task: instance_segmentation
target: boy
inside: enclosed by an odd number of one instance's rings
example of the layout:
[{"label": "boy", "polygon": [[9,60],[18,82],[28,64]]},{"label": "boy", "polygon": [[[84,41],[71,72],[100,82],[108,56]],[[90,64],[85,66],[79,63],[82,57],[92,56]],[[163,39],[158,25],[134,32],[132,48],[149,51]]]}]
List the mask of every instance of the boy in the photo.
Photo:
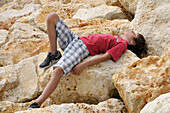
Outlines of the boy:
[{"label": "boy", "polygon": [[[39,108],[43,102],[47,99],[56,88],[62,76],[68,75],[72,69],[73,73],[79,75],[86,67],[100,63],[105,61],[109,59],[112,59],[115,63],[117,60],[121,55],[123,53],[129,48],[130,48],[139,58],[142,53],[147,53],[147,47],[145,41],[145,40],[141,34],[136,34],[132,31],[126,32],[124,35],[125,40],[118,36],[114,36],[109,34],[93,34],[86,37],[79,37],[73,34],[73,33],[63,21],[56,13],[50,13],[47,17],[47,29],[49,38],[50,46],[50,51],[47,56],[43,63],[40,64],[40,68],[46,68],[57,62],[57,64],[55,64],[53,68],[54,70],[51,79],[47,85],[46,86],[42,94],[37,98],[36,102],[35,102],[29,106],[29,109],[34,108]],[[86,57],[90,55],[95,56],[93,55],[101,54],[99,53],[104,53],[103,55],[96,57],[89,61],[84,62],[80,62]],[[56,41],[58,40],[60,46],[64,53],[62,57],[59,51],[57,51],[57,45]]]}]

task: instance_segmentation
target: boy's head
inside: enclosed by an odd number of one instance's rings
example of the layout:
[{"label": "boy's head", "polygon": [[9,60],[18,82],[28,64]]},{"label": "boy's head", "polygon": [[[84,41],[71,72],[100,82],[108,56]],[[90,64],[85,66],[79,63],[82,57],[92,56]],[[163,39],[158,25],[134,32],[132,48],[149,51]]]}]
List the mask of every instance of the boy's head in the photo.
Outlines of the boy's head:
[{"label": "boy's head", "polygon": [[147,55],[147,46],[146,42],[144,38],[141,34],[137,33],[137,34],[132,31],[128,31],[130,32],[125,32],[124,35],[124,39],[126,40],[127,44],[127,48],[133,52],[140,58],[141,58]]}]

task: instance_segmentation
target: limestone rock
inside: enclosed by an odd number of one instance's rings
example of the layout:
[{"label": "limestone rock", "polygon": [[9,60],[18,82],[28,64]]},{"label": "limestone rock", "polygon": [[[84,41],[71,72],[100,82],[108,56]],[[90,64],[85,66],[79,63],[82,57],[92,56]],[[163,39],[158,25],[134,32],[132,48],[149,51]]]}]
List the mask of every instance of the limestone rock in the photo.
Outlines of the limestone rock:
[{"label": "limestone rock", "polygon": [[0,3],[0,7],[3,6],[3,5],[9,3],[7,2],[12,2],[14,0],[1,0]]},{"label": "limestone rock", "polygon": [[112,6],[102,5],[100,6],[88,9],[79,9],[75,15],[74,14],[73,18],[78,18],[84,20],[89,20],[97,18],[102,18],[110,20],[117,19],[125,19],[127,18],[125,14],[120,10],[122,9],[116,6]]},{"label": "limestone rock", "polygon": [[[59,104],[67,102],[77,102],[96,103],[100,102],[109,98],[113,96],[115,91],[115,89],[111,80],[112,74],[113,74],[119,71],[130,63],[134,62],[138,59],[134,54],[129,51],[128,51],[124,54],[123,54],[121,58],[115,63],[110,60],[88,68],[83,71],[81,75],[77,76],[73,74],[71,74],[67,76],[62,78],[58,86],[58,87],[50,97],[50,98],[53,102],[54,103]],[[29,58],[21,61],[17,64],[3,67],[0,68],[0,75],[1,79],[0,83],[1,101],[22,102],[28,101],[37,97],[48,82],[53,71],[52,67],[46,70],[47,69],[42,69],[38,68],[38,65],[43,61],[46,56],[46,54],[40,54],[40,55]],[[91,59],[91,57],[90,57],[85,60],[87,60]]]},{"label": "limestone rock", "polygon": [[37,58],[35,57],[34,57],[22,61],[15,65],[11,65],[3,67],[0,67],[0,100],[3,101],[20,102],[24,102],[32,99],[36,97],[40,94],[40,91],[38,85],[38,77],[37,79],[38,74],[37,69],[36,71],[37,66],[35,63]]},{"label": "limestone rock", "polygon": [[119,1],[127,11],[128,11],[132,14],[135,15],[137,4],[139,0],[119,0]]},{"label": "limestone rock", "polygon": [[131,23],[131,27],[142,34],[143,34],[147,41],[149,48],[149,55],[159,55],[159,56],[163,54],[163,51],[165,47],[170,46],[170,20],[170,9],[169,4],[170,6],[170,1],[168,0],[162,0],[164,1],[156,0],[139,0],[136,12],[135,17]]},{"label": "limestone rock", "polygon": [[71,19],[76,13],[78,9],[83,8],[90,8],[92,7],[88,4],[81,4],[75,3],[63,4],[60,2],[54,1],[56,2],[48,3],[43,5],[42,8],[41,14],[38,15],[36,19],[36,20],[38,23],[42,23],[45,22],[47,15],[51,12],[56,12],[63,20],[66,19]]},{"label": "limestone rock", "polygon": [[99,6],[102,5],[109,5],[116,6],[118,2],[118,0],[72,0],[71,3],[76,3],[89,4],[93,7]]},{"label": "limestone rock", "polygon": [[170,93],[165,93],[167,94],[163,94],[156,98],[155,100],[148,103],[147,103],[141,111],[140,113],[170,113]]},{"label": "limestone rock", "polygon": [[99,33],[110,34],[117,35],[122,37],[124,36],[124,32],[129,30],[130,21],[129,21],[126,19],[117,19],[110,21],[112,20],[98,19],[89,20],[73,19],[66,19],[65,21],[74,33],[79,36],[87,36],[91,34],[97,33],[101,34]]},{"label": "limestone rock", "polygon": [[[127,66],[129,64],[139,59],[132,52],[128,51],[127,52],[123,54],[119,60],[115,63],[113,61],[109,60],[105,62],[87,68],[78,76],[71,73],[67,76],[63,77],[60,81],[59,85],[50,97],[56,104],[67,103],[76,103],[78,102],[93,103],[95,104],[104,100],[108,99],[114,95],[115,91],[111,78],[112,78],[112,74],[114,74],[121,70],[123,68]],[[52,73],[52,68],[51,68],[47,70],[40,69],[36,70],[39,72],[39,82],[42,90],[44,88],[50,79],[50,77]],[[84,60],[88,60],[92,58],[94,57],[89,57]],[[42,59],[46,57],[45,55]]]},{"label": "limestone rock", "polygon": [[27,110],[28,106],[33,102],[23,103],[16,103],[8,101],[0,101],[0,112],[3,113],[13,113],[19,111]]},{"label": "limestone rock", "polygon": [[0,30],[0,47],[4,44],[7,38],[8,31],[6,30]]},{"label": "limestone rock", "polygon": [[[91,105],[83,103],[78,103],[74,104],[72,103],[57,105],[52,105],[48,107],[37,109],[31,110],[26,110],[28,106],[30,103],[14,103],[7,101],[0,102],[0,112],[3,113],[9,112],[22,113],[33,113],[42,112],[49,113],[47,112],[58,113],[65,113],[70,112],[74,113],[87,112],[92,112],[96,113],[100,112],[105,113],[127,113],[127,111],[125,105],[120,100],[111,98],[105,101],[101,102],[97,105]],[[22,110],[25,110],[25,111]],[[17,111],[19,112],[16,112]]]},{"label": "limestone rock", "polygon": [[30,24],[20,23],[15,23],[10,29],[7,36],[6,41],[6,43],[1,47],[0,54],[0,60],[1,60],[4,62],[0,65],[7,66],[5,65],[15,64],[24,59],[33,56],[38,55],[39,53],[48,51],[49,47],[48,37],[47,34],[42,31],[38,28],[34,26],[28,25]]},{"label": "limestone rock", "polygon": [[16,20],[23,17],[28,16],[34,12],[34,16],[35,14],[35,12],[42,7],[40,6],[42,5],[36,4],[28,4],[21,10],[12,9],[8,8],[10,9],[4,11],[0,13],[0,29],[10,30],[8,29],[14,24]]},{"label": "limestone rock", "polygon": [[23,9],[26,5],[31,4],[37,4],[41,5],[41,0],[13,0],[12,4],[11,4],[10,8],[19,10]]},{"label": "limestone rock", "polygon": [[5,11],[1,13],[0,14],[0,20],[3,22],[8,21],[6,20],[11,19],[15,17],[15,18],[23,16],[28,15],[41,7],[41,5],[37,4],[29,4],[27,5],[23,8],[23,9],[18,11],[18,10],[13,9]]},{"label": "limestone rock", "polygon": [[130,65],[125,69],[118,73],[114,75],[113,76],[113,82],[115,86],[126,105],[129,112],[132,113],[139,113],[143,106],[149,102],[154,100],[154,99],[162,94],[164,94],[170,92],[170,47],[168,47],[167,49],[166,47],[165,53],[164,55],[160,57],[156,56],[150,56],[146,58],[144,58],[135,62],[131,65]]}]

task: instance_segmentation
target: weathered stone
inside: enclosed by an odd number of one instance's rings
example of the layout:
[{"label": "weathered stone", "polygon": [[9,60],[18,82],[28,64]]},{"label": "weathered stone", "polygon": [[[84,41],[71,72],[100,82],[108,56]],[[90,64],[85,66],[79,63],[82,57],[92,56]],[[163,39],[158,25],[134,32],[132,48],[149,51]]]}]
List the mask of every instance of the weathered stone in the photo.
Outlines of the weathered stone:
[{"label": "weathered stone", "polygon": [[149,102],[154,100],[154,99],[162,94],[164,94],[170,92],[170,47],[168,47],[167,49],[166,47],[165,53],[164,55],[160,57],[156,56],[150,56],[146,58],[144,58],[135,62],[131,65],[130,65],[126,68],[120,72],[114,75],[113,76],[113,82],[115,86],[126,105],[129,112],[132,113],[139,113],[143,106]]},{"label": "weathered stone", "polygon": [[170,6],[170,0],[162,0],[164,1],[156,0],[139,0],[135,17],[131,23],[131,28],[143,34],[147,41],[149,48],[149,55],[159,55],[159,56],[163,54],[163,51],[165,47],[170,46],[170,20],[170,9],[169,4]]},{"label": "weathered stone", "polygon": [[110,5],[114,6],[117,5],[118,0],[72,0],[71,3],[78,3],[85,4],[89,4],[93,7],[99,6],[102,5],[107,5],[105,4]]},{"label": "weathered stone", "polygon": [[122,37],[124,36],[124,32],[129,30],[130,21],[129,21],[126,19],[120,19],[120,20],[118,19],[114,20],[110,21],[112,20],[98,19],[89,20],[73,19],[66,19],[65,21],[74,33],[79,36],[86,36],[92,34],[100,33],[109,34],[117,35]]},{"label": "weathered stone", "polygon": [[[96,103],[100,102],[104,100],[108,99],[114,95],[114,93],[115,89],[111,80],[112,74],[116,73],[129,64],[137,60],[138,59],[134,54],[129,51],[128,51],[124,54],[123,54],[121,58],[115,63],[110,60],[107,61],[91,67],[86,68],[82,73],[81,75],[77,76],[71,73],[71,74],[67,76],[62,78],[58,86],[58,87],[50,97],[53,103],[59,104],[67,102],[77,102]],[[41,54],[38,56],[33,57],[20,61],[18,64],[6,66],[0,68],[1,85],[0,89],[1,95],[1,100],[5,101],[3,100],[14,102],[23,102],[28,101],[37,97],[44,87],[45,87],[49,80],[53,70],[52,67],[46,70],[47,69],[42,69],[38,68],[38,65],[45,59],[46,55],[47,54]],[[90,57],[85,60],[88,60],[94,57]]]},{"label": "weathered stone", "polygon": [[1,0],[0,3],[0,7],[3,6],[3,5],[9,3],[7,2],[12,2],[14,0]]},{"label": "weathered stone", "polygon": [[19,10],[23,9],[26,5],[31,4],[41,4],[41,0],[14,0],[11,5],[10,8]]},{"label": "weathered stone", "polygon": [[[72,74],[72,73],[67,76],[63,77],[60,81],[59,85],[50,97],[56,104],[67,103],[73,103],[81,102],[90,103],[97,103],[102,101],[108,99],[114,95],[115,89],[112,82],[111,77],[112,79],[112,74],[116,73],[129,64],[139,59],[132,53],[133,52],[127,51],[126,53],[122,55],[120,59],[116,62],[114,63],[113,61],[109,60],[105,62],[86,68],[79,76]],[[52,73],[52,68],[48,69],[49,70],[39,69],[38,67],[37,71],[39,72],[39,85],[40,83],[42,89],[44,89],[44,88],[50,79],[50,77]],[[84,60],[88,60],[92,58],[94,57],[89,57]],[[45,56],[40,59],[46,58],[46,54]]]},{"label": "weathered stone", "polygon": [[139,0],[119,0],[119,1],[127,11],[128,11],[132,14],[135,15],[137,4]]},{"label": "weathered stone", "polygon": [[47,34],[42,31],[36,27],[28,24],[22,23],[15,23],[10,29],[7,36],[6,41],[6,43],[1,47],[0,54],[0,60],[2,60],[1,65],[6,66],[6,65],[15,64],[24,59],[29,57],[37,55],[42,52],[45,52],[49,51],[49,45],[48,38]]},{"label": "weathered stone", "polygon": [[40,93],[38,85],[38,77],[37,79],[38,73],[36,69],[37,67],[35,63],[37,58],[35,57],[34,57],[22,61],[15,65],[11,65],[3,67],[0,67],[0,100],[3,101],[20,102],[24,102],[32,99],[38,96]]},{"label": "weathered stone", "polygon": [[0,30],[0,47],[4,44],[7,38],[8,31],[6,30]]},{"label": "weathered stone", "polygon": [[74,18],[76,18],[84,20],[89,20],[97,18],[102,18],[110,20],[117,19],[125,19],[127,18],[125,14],[120,10],[122,9],[116,6],[112,6],[102,5],[100,6],[88,9],[79,9],[77,12],[73,17]]},{"label": "weathered stone", "polygon": [[[78,103],[74,104],[72,103],[57,105],[52,105],[48,107],[37,109],[31,110],[27,110],[28,106],[33,102],[25,103],[13,103],[8,101],[4,101],[0,102],[0,112],[3,113],[11,112],[20,113],[33,113],[42,112],[49,113],[47,112],[60,113],[64,113],[69,112],[69,111],[73,113],[88,112],[99,113],[97,112],[108,113],[127,113],[126,107],[125,107],[124,103],[117,99],[114,99],[112,98],[105,101],[98,103],[98,105],[91,105],[83,103]],[[24,111],[25,110],[27,111]]]},{"label": "weathered stone", "polygon": [[38,15],[36,19],[36,20],[38,23],[42,23],[45,22],[47,15],[51,12],[56,12],[63,20],[66,19],[71,19],[76,13],[78,9],[83,8],[90,8],[92,7],[88,4],[70,4],[72,3],[66,4],[61,4],[61,2],[57,2],[57,1],[55,2],[51,2],[53,3],[46,4],[42,6],[42,10],[41,14]]},{"label": "weathered stone", "polygon": [[20,17],[31,14],[33,12],[41,7],[41,5],[37,4],[30,4],[26,5],[23,9],[18,11],[19,10],[13,10],[15,9],[8,10],[1,13],[0,14],[0,20],[3,22],[7,21],[9,19]]},{"label": "weathered stone", "polygon": [[140,113],[170,113],[170,93],[165,93],[167,94],[163,94],[156,98],[155,100],[148,103],[147,103],[141,111]]}]

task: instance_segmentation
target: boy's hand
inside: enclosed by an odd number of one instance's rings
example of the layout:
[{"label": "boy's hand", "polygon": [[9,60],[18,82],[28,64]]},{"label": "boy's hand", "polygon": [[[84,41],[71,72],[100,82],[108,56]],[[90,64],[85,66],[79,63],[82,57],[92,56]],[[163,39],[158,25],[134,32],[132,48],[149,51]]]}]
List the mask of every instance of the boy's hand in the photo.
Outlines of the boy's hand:
[{"label": "boy's hand", "polygon": [[80,75],[81,73],[86,67],[84,63],[85,62],[78,64],[73,68],[73,74]]}]

